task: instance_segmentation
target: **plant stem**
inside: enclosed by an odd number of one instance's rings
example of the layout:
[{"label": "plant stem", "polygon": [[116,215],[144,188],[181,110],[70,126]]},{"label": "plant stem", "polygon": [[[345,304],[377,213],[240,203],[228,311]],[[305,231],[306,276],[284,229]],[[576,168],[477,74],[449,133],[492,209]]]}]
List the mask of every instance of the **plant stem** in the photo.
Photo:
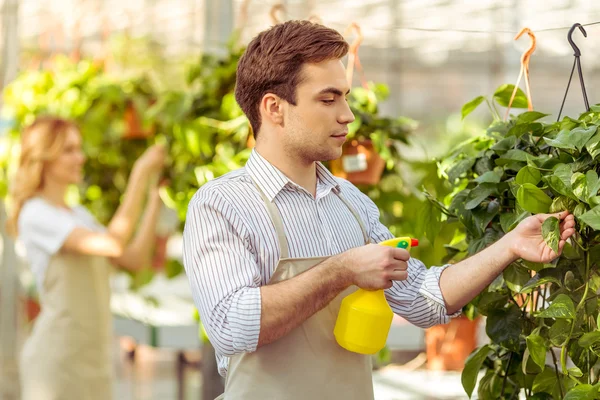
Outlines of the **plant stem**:
[{"label": "plant stem", "polygon": [[584,258],[585,256],[585,287],[584,291],[583,296],[580,301],[576,308],[576,313],[584,306],[589,289],[590,271],[590,253],[589,251],[585,251]]},{"label": "plant stem", "polygon": [[550,349],[550,351],[552,355],[553,360],[555,369],[555,372],[559,386],[560,394],[560,398],[564,398],[564,394],[563,390],[562,385],[558,371],[558,367],[556,357],[554,352],[553,349]]},{"label": "plant stem", "polygon": [[507,365],[504,375],[501,390],[501,398],[505,397],[504,396],[505,387],[508,376],[508,374],[513,357],[514,352],[511,352]]},{"label": "plant stem", "polygon": [[493,107],[492,106],[487,98],[485,100],[488,107],[495,121],[497,121],[501,119],[496,109]]}]

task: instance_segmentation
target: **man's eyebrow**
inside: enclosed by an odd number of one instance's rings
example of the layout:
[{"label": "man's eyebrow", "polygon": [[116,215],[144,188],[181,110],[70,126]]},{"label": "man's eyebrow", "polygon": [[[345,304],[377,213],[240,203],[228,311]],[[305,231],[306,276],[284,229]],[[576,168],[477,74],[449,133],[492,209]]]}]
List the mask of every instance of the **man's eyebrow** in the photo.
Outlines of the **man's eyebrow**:
[{"label": "man's eyebrow", "polygon": [[[342,91],[334,87],[329,87],[320,91],[319,94],[333,94],[339,96],[344,96],[344,94]],[[350,90],[348,90],[345,94],[346,95],[350,94]]]}]

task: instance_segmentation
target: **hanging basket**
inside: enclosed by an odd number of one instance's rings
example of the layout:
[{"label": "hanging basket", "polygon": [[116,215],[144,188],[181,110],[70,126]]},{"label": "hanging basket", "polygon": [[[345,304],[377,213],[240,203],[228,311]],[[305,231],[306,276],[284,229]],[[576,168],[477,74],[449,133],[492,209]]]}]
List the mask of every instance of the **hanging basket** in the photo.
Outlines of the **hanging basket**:
[{"label": "hanging basket", "polygon": [[385,166],[385,162],[374,148],[371,140],[353,140],[344,144],[341,158],[331,161],[330,165],[332,173],[336,176],[346,179],[355,184],[376,185],[380,180]]}]

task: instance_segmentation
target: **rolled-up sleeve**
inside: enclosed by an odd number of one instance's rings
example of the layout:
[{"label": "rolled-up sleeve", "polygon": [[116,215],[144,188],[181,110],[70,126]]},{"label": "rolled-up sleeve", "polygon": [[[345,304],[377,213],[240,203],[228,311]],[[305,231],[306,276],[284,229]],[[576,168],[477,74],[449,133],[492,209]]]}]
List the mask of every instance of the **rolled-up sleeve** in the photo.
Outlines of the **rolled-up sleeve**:
[{"label": "rolled-up sleeve", "polygon": [[256,259],[249,244],[249,233],[242,220],[216,187],[202,187],[189,203],[183,237],[183,262],[189,280],[194,301],[207,334],[217,353],[227,357],[244,352],[256,351],[259,336],[261,312],[260,275]]},{"label": "rolled-up sleeve", "polygon": [[[434,325],[448,323],[451,318],[458,316],[460,312],[448,316],[444,299],[442,295],[439,283],[441,274],[449,265],[428,268],[418,259],[411,258],[408,263],[408,279],[404,281],[394,281],[393,286],[385,291],[388,302],[393,311],[415,325],[425,329]],[[389,230],[379,220],[380,216],[378,208],[366,195],[366,200],[370,238],[373,243],[379,243],[394,237]]]}]

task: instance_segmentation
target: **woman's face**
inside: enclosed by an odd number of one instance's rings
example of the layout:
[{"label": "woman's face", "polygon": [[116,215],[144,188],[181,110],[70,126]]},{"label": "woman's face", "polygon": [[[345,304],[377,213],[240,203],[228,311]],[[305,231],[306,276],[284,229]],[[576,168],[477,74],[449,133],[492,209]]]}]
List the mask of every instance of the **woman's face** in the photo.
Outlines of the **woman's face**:
[{"label": "woman's face", "polygon": [[73,128],[68,130],[62,151],[56,159],[46,164],[44,170],[45,182],[53,182],[64,185],[74,184],[78,184],[82,181],[83,175],[83,166],[85,162],[85,157],[82,150],[82,141],[80,133],[77,129]]}]

